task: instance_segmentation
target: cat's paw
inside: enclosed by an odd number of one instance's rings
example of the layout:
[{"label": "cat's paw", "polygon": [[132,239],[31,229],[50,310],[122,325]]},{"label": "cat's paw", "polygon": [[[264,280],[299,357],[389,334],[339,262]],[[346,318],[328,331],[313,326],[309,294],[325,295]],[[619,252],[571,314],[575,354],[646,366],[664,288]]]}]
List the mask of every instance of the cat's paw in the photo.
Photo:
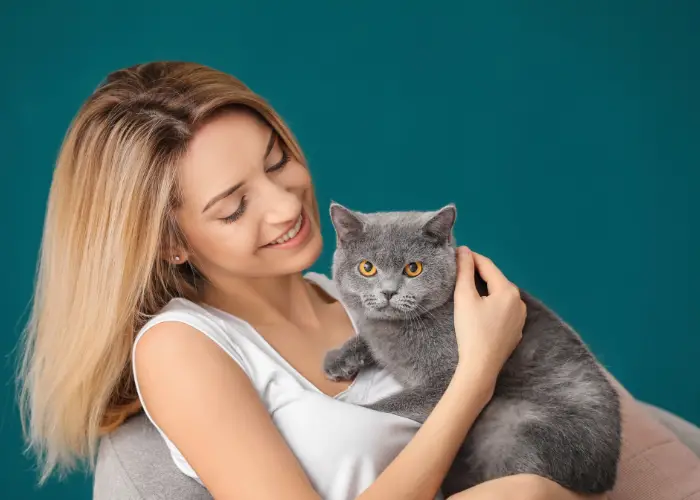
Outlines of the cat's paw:
[{"label": "cat's paw", "polygon": [[354,379],[359,370],[359,366],[354,362],[352,357],[348,356],[343,356],[342,349],[335,349],[328,352],[325,357],[323,366],[324,372],[327,378],[333,381],[348,381]]}]

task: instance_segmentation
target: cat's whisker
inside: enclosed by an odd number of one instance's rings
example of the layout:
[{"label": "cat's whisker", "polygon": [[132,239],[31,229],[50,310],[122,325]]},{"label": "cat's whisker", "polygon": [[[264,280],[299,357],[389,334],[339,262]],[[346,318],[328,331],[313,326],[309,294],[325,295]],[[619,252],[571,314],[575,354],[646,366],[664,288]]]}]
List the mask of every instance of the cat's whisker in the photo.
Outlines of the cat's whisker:
[{"label": "cat's whisker", "polygon": [[413,330],[416,331],[420,332],[424,330],[424,326],[420,320],[420,316],[416,314],[412,314],[412,311],[407,313],[407,314],[410,319],[411,325]]},{"label": "cat's whisker", "polygon": [[422,334],[426,334],[428,333],[428,329],[427,329],[423,320],[419,314],[414,314],[416,315],[411,315],[412,320],[415,320],[415,324],[418,326],[417,331]]},{"label": "cat's whisker", "polygon": [[421,315],[426,315],[432,319],[435,320],[436,318],[433,313],[433,312],[428,309],[424,306],[419,303],[414,307],[420,312]]}]

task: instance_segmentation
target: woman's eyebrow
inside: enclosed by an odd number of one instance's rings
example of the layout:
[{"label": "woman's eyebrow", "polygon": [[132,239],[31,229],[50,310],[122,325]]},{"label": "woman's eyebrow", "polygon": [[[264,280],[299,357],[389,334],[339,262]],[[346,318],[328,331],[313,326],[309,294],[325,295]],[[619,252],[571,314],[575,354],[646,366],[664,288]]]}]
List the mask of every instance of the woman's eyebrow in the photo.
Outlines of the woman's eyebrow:
[{"label": "woman's eyebrow", "polygon": [[229,188],[217,195],[208,202],[202,211],[203,214],[205,212],[215,204],[225,198],[226,198],[232,194],[237,190],[245,184],[242,182],[240,182],[235,185]]}]

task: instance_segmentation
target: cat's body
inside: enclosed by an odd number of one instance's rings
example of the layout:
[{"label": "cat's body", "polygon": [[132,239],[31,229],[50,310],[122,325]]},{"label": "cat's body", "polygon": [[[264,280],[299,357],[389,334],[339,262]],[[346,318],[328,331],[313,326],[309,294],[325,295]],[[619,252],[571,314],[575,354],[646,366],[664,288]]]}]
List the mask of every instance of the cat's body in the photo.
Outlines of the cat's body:
[{"label": "cat's body", "polygon": [[[442,396],[456,368],[458,355],[453,318],[453,295],[456,273],[454,245],[451,235],[455,207],[448,207],[438,212],[417,212],[360,214],[334,204],[331,211],[338,238],[338,247],[334,256],[333,273],[338,288],[358,327],[359,335],[326,356],[324,369],[330,378],[352,378],[362,366],[375,363],[387,369],[404,387],[404,391],[368,406],[376,410],[394,413],[423,423]],[[443,492],[449,495],[490,479],[518,473],[532,473],[547,477],[574,491],[585,493],[599,493],[611,490],[615,482],[620,446],[619,398],[592,355],[572,329],[538,300],[521,290],[521,296],[527,307],[527,316],[521,341],[501,371],[493,397],[472,427],[443,485]],[[481,295],[487,295],[486,284],[476,272],[475,282]],[[415,275],[406,265],[416,269],[419,261],[422,271]]]}]

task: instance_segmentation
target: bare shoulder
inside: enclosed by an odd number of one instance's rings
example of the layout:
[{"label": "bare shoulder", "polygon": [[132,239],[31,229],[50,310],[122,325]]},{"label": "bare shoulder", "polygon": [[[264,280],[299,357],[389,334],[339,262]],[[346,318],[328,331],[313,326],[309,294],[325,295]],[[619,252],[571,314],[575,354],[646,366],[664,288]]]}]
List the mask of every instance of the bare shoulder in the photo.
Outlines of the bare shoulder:
[{"label": "bare shoulder", "polygon": [[255,393],[246,375],[224,351],[204,334],[188,324],[177,321],[165,321],[152,326],[141,336],[134,349],[134,365],[142,398],[151,417],[184,455],[189,435],[184,432],[187,427],[185,416],[203,421],[207,418],[207,404],[225,389],[239,392],[238,397],[247,398],[254,402]]},{"label": "bare shoulder", "polygon": [[[188,388],[195,384],[205,397],[208,390],[217,390],[211,386],[209,378],[217,373],[226,372],[229,379],[242,389],[250,383],[243,372],[223,350],[204,334],[188,324],[177,321],[166,321],[155,325],[142,335],[134,349],[134,361],[140,389],[145,403],[152,416],[161,414],[163,404],[169,408],[183,403],[190,396]],[[164,416],[159,419],[169,418]]]},{"label": "bare shoulder", "polygon": [[203,361],[225,364],[232,362],[229,356],[214,342],[201,332],[192,326],[183,322],[174,320],[159,323],[151,327],[144,333],[135,347],[135,361],[140,384],[147,384],[151,377],[166,372],[171,376],[181,372],[180,367],[184,370],[199,366]]},{"label": "bare shoulder", "polygon": [[192,326],[176,321],[165,321],[152,327],[142,335],[135,348],[135,364],[141,395],[151,417],[175,445],[215,498],[279,498],[314,499],[318,498],[303,470],[275,426],[252,383],[239,364],[212,340]]}]

